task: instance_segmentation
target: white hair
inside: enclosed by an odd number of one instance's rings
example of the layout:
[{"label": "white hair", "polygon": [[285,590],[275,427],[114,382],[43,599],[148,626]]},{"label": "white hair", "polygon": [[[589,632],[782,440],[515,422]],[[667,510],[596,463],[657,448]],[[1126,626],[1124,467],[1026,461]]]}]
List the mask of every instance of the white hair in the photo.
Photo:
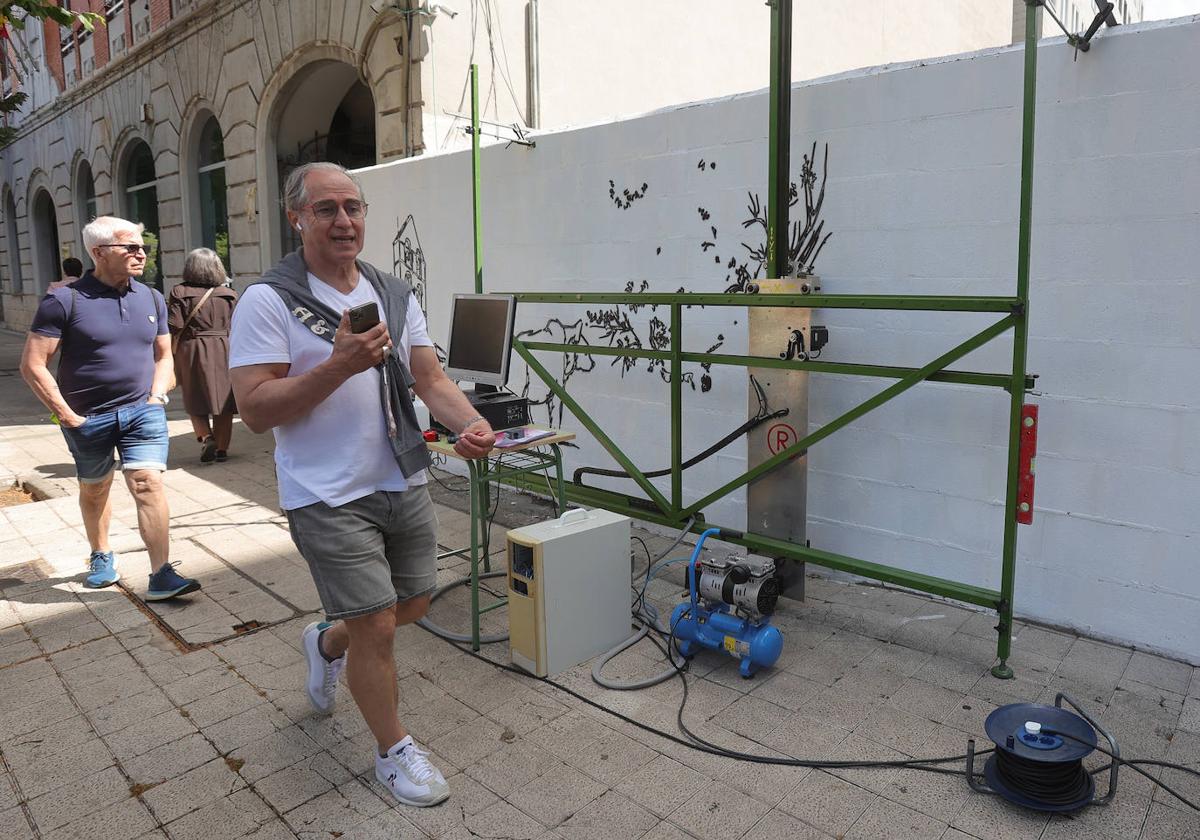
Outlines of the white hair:
[{"label": "white hair", "polygon": [[286,209],[297,212],[303,209],[309,202],[309,198],[305,181],[308,174],[315,171],[332,172],[344,175],[354,184],[359,194],[360,201],[364,198],[362,183],[357,176],[340,164],[322,161],[304,164],[291,171],[287,177],[283,189],[283,202]]},{"label": "white hair", "polygon": [[89,254],[98,246],[112,243],[118,233],[131,232],[140,235],[145,231],[145,225],[113,216],[102,216],[96,218],[84,227],[82,231],[82,236],[85,248]]}]

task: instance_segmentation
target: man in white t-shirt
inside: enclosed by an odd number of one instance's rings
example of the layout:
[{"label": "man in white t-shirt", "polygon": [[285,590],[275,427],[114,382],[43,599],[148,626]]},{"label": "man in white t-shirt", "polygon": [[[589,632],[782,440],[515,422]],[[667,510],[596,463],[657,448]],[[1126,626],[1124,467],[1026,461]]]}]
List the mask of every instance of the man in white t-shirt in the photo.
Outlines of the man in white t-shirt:
[{"label": "man in white t-shirt", "polygon": [[[314,708],[323,713],[332,711],[339,677],[352,647],[346,682],[377,742],[376,777],[400,802],[419,806],[435,805],[449,797],[447,782],[398,720],[394,643],[395,627],[418,620],[427,610],[436,582],[436,519],[423,472],[428,460],[407,389],[409,383],[441,423],[460,432],[456,450],[467,458],[484,457],[496,441],[493,431],[441,369],[420,308],[404,282],[356,259],[362,250],[367,206],[357,181],[337,164],[315,162],[292,171],[284,190],[288,221],[301,234],[303,249],[290,255],[245,291],[232,318],[230,361],[234,391],[242,420],[254,431],[274,430],[280,498],[295,544],[308,563],[328,621],[309,624],[301,637],[309,668],[307,691]],[[348,310],[371,301],[379,308],[381,323],[362,333],[351,332]]]}]

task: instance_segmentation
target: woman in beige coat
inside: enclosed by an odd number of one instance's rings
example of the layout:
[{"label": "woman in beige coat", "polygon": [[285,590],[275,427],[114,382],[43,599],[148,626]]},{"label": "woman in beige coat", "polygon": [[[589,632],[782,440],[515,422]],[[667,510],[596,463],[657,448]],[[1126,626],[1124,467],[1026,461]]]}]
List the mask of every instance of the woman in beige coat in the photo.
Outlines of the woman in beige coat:
[{"label": "woman in beige coat", "polygon": [[223,264],[215,252],[206,248],[192,250],[186,258],[182,282],[172,289],[168,303],[168,320],[173,343],[176,376],[182,391],[184,404],[201,447],[200,463],[225,462],[231,441],[233,417],[236,411],[228,365],[230,322],[238,294],[228,286]]}]

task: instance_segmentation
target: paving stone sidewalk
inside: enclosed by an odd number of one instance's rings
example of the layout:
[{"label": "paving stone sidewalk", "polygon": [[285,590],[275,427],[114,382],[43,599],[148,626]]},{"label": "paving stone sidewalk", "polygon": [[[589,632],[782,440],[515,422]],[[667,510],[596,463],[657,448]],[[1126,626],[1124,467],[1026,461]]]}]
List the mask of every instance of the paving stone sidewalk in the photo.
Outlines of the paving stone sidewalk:
[{"label": "paving stone sidewalk", "polygon": [[[1069,817],[1037,815],[970,792],[962,778],[891,769],[821,771],[742,763],[705,754],[632,726],[548,684],[508,674],[415,626],[400,630],[396,650],[401,716],[448,777],[454,795],[442,806],[425,810],[398,806],[373,778],[372,738],[344,686],[333,716],[314,715],[305,696],[299,634],[320,608],[305,566],[293,548],[276,505],[270,439],[237,426],[230,462],[201,468],[186,417],[171,411],[172,458],[165,478],[172,502],[172,557],[205,583],[202,596],[150,609],[140,601],[146,560],[128,493],[114,487],[113,531],[127,587],[93,591],[81,587],[86,550],[67,447],[15,373],[22,337],[0,331],[0,482],[32,478],[55,499],[0,509],[0,838],[229,840],[415,838],[796,840],[1003,840],[1088,838],[1166,840],[1200,838],[1200,814],[1125,770],[1115,804]],[[1070,693],[1116,733],[1126,755],[1200,765],[1200,668],[1034,625],[1017,625],[1012,682],[991,678],[995,617],[896,590],[809,576],[806,603],[785,602],[776,620],[787,640],[777,668],[743,681],[729,658],[701,654],[692,663],[685,721],[697,734],[725,747],[764,755],[890,759],[961,754],[997,705]],[[558,680],[596,703],[673,734],[682,691],[677,679],[636,693],[597,687],[586,663]],[[434,490],[443,547],[462,547],[469,531],[460,479],[442,473]],[[546,504],[505,490],[499,501],[493,548],[500,550],[504,527],[550,517]],[[661,655],[645,641],[610,663],[606,675],[633,680],[662,670]],[[436,603],[433,616],[445,627],[467,627],[467,593],[458,587]],[[680,596],[679,580],[654,580],[649,599],[667,612]],[[1166,770],[1170,785],[1200,800],[1200,780]],[[464,572],[463,560],[448,556],[438,574],[447,583]],[[640,531],[652,553],[666,548],[670,538]],[[486,615],[485,630],[503,625],[503,610]],[[502,662],[506,647],[491,644],[484,655]]]}]

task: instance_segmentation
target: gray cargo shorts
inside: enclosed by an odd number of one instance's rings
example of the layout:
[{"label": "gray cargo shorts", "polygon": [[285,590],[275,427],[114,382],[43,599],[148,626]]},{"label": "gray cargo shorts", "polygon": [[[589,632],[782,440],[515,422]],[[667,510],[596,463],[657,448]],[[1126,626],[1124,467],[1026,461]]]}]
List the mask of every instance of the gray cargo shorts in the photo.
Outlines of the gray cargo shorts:
[{"label": "gray cargo shorts", "polygon": [[397,603],[428,594],[437,587],[437,521],[434,506],[426,487],[420,484],[402,492],[379,491],[335,508],[320,502],[286,512],[293,542],[307,562],[324,609],[330,620],[352,618],[383,610]]}]

